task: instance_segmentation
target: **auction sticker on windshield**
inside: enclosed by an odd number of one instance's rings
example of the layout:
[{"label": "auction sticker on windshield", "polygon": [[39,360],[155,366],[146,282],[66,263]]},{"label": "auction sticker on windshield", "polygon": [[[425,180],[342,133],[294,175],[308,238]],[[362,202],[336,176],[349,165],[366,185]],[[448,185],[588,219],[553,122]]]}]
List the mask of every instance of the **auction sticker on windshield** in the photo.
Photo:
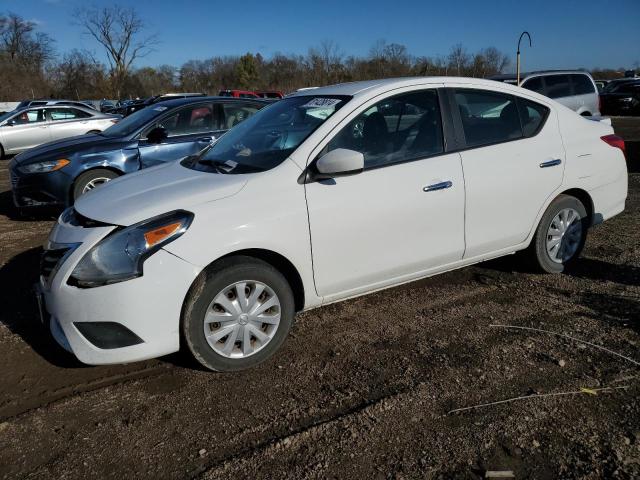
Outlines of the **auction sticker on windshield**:
[{"label": "auction sticker on windshield", "polygon": [[305,108],[332,107],[343,101],[341,99],[331,98],[323,98],[317,97],[319,98],[314,98],[305,104],[300,107]]}]

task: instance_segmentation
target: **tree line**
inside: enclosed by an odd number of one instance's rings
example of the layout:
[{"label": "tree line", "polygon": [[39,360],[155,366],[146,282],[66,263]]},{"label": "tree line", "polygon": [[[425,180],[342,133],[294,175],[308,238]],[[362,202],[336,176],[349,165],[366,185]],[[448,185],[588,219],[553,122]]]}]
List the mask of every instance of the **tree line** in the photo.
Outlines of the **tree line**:
[{"label": "tree line", "polygon": [[159,46],[158,35],[148,35],[143,21],[134,9],[115,6],[103,8],[85,7],[74,12],[74,23],[103,47],[105,62],[100,61],[94,54],[86,50],[74,49],[61,55],[57,53],[54,39],[37,29],[37,24],[12,13],[0,15],[0,101],[16,101],[26,98],[58,98],[83,99],[144,97],[174,91],[216,93],[221,89],[234,88],[253,90],[279,90],[287,92],[306,86],[320,86],[340,82],[417,75],[446,75],[485,77],[502,72],[510,65],[509,56],[491,46],[471,53],[461,44],[454,45],[446,56],[413,56],[403,44],[377,41],[366,56],[346,55],[333,40],[326,40],[308,50],[306,55],[277,53],[268,58],[252,53],[234,56],[214,56],[205,60],[189,60],[179,67],[168,65],[138,68],[134,64]]}]

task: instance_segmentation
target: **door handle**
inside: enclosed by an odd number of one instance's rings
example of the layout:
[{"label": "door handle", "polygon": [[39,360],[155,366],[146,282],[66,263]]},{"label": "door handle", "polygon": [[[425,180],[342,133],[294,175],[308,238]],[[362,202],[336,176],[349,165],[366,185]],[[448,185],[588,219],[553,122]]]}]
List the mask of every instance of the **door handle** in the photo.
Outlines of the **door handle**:
[{"label": "door handle", "polygon": [[540,163],[539,167],[542,168],[546,168],[559,165],[562,163],[561,159],[553,159],[555,160],[551,160]]},{"label": "door handle", "polygon": [[201,137],[196,140],[199,142],[210,142],[216,137]]},{"label": "door handle", "polygon": [[423,189],[424,192],[428,192],[446,189],[451,187],[453,182],[449,181],[444,181],[438,183],[426,186]]}]

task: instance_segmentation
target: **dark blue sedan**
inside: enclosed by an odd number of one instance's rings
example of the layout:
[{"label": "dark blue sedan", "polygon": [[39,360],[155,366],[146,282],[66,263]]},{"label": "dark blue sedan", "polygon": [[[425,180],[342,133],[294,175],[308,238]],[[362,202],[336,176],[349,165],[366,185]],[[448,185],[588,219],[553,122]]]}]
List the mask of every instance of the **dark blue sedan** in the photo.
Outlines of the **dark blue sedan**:
[{"label": "dark blue sedan", "polygon": [[41,205],[70,206],[82,194],[116,177],[163,162],[175,160],[198,153],[226,131],[255,113],[270,102],[254,99],[239,99],[215,97],[200,97],[166,101],[143,109],[98,134],[83,135],[45,144],[17,155],[9,164],[14,202],[17,207],[37,206]]}]

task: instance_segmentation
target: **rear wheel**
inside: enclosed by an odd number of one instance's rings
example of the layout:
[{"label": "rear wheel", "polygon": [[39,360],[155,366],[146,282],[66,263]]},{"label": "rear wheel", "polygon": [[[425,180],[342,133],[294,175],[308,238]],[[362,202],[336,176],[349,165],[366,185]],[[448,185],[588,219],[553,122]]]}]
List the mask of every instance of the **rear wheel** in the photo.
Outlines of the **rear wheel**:
[{"label": "rear wheel", "polygon": [[530,246],[526,252],[532,265],[539,270],[550,273],[560,273],[579,256],[585,244],[587,233],[590,223],[585,207],[577,198],[566,195],[560,195],[549,205],[540,222]]},{"label": "rear wheel", "polygon": [[83,173],[75,180],[73,191],[73,198],[74,202],[82,195],[87,192],[94,189],[103,184],[119,176],[116,172],[105,169],[94,169]]},{"label": "rear wheel", "polygon": [[251,257],[239,256],[223,260],[203,275],[189,293],[183,313],[182,332],[188,348],[199,363],[210,370],[219,371],[235,371],[253,367],[271,357],[283,343],[292,325],[295,310],[292,290],[284,276],[270,264]]}]

